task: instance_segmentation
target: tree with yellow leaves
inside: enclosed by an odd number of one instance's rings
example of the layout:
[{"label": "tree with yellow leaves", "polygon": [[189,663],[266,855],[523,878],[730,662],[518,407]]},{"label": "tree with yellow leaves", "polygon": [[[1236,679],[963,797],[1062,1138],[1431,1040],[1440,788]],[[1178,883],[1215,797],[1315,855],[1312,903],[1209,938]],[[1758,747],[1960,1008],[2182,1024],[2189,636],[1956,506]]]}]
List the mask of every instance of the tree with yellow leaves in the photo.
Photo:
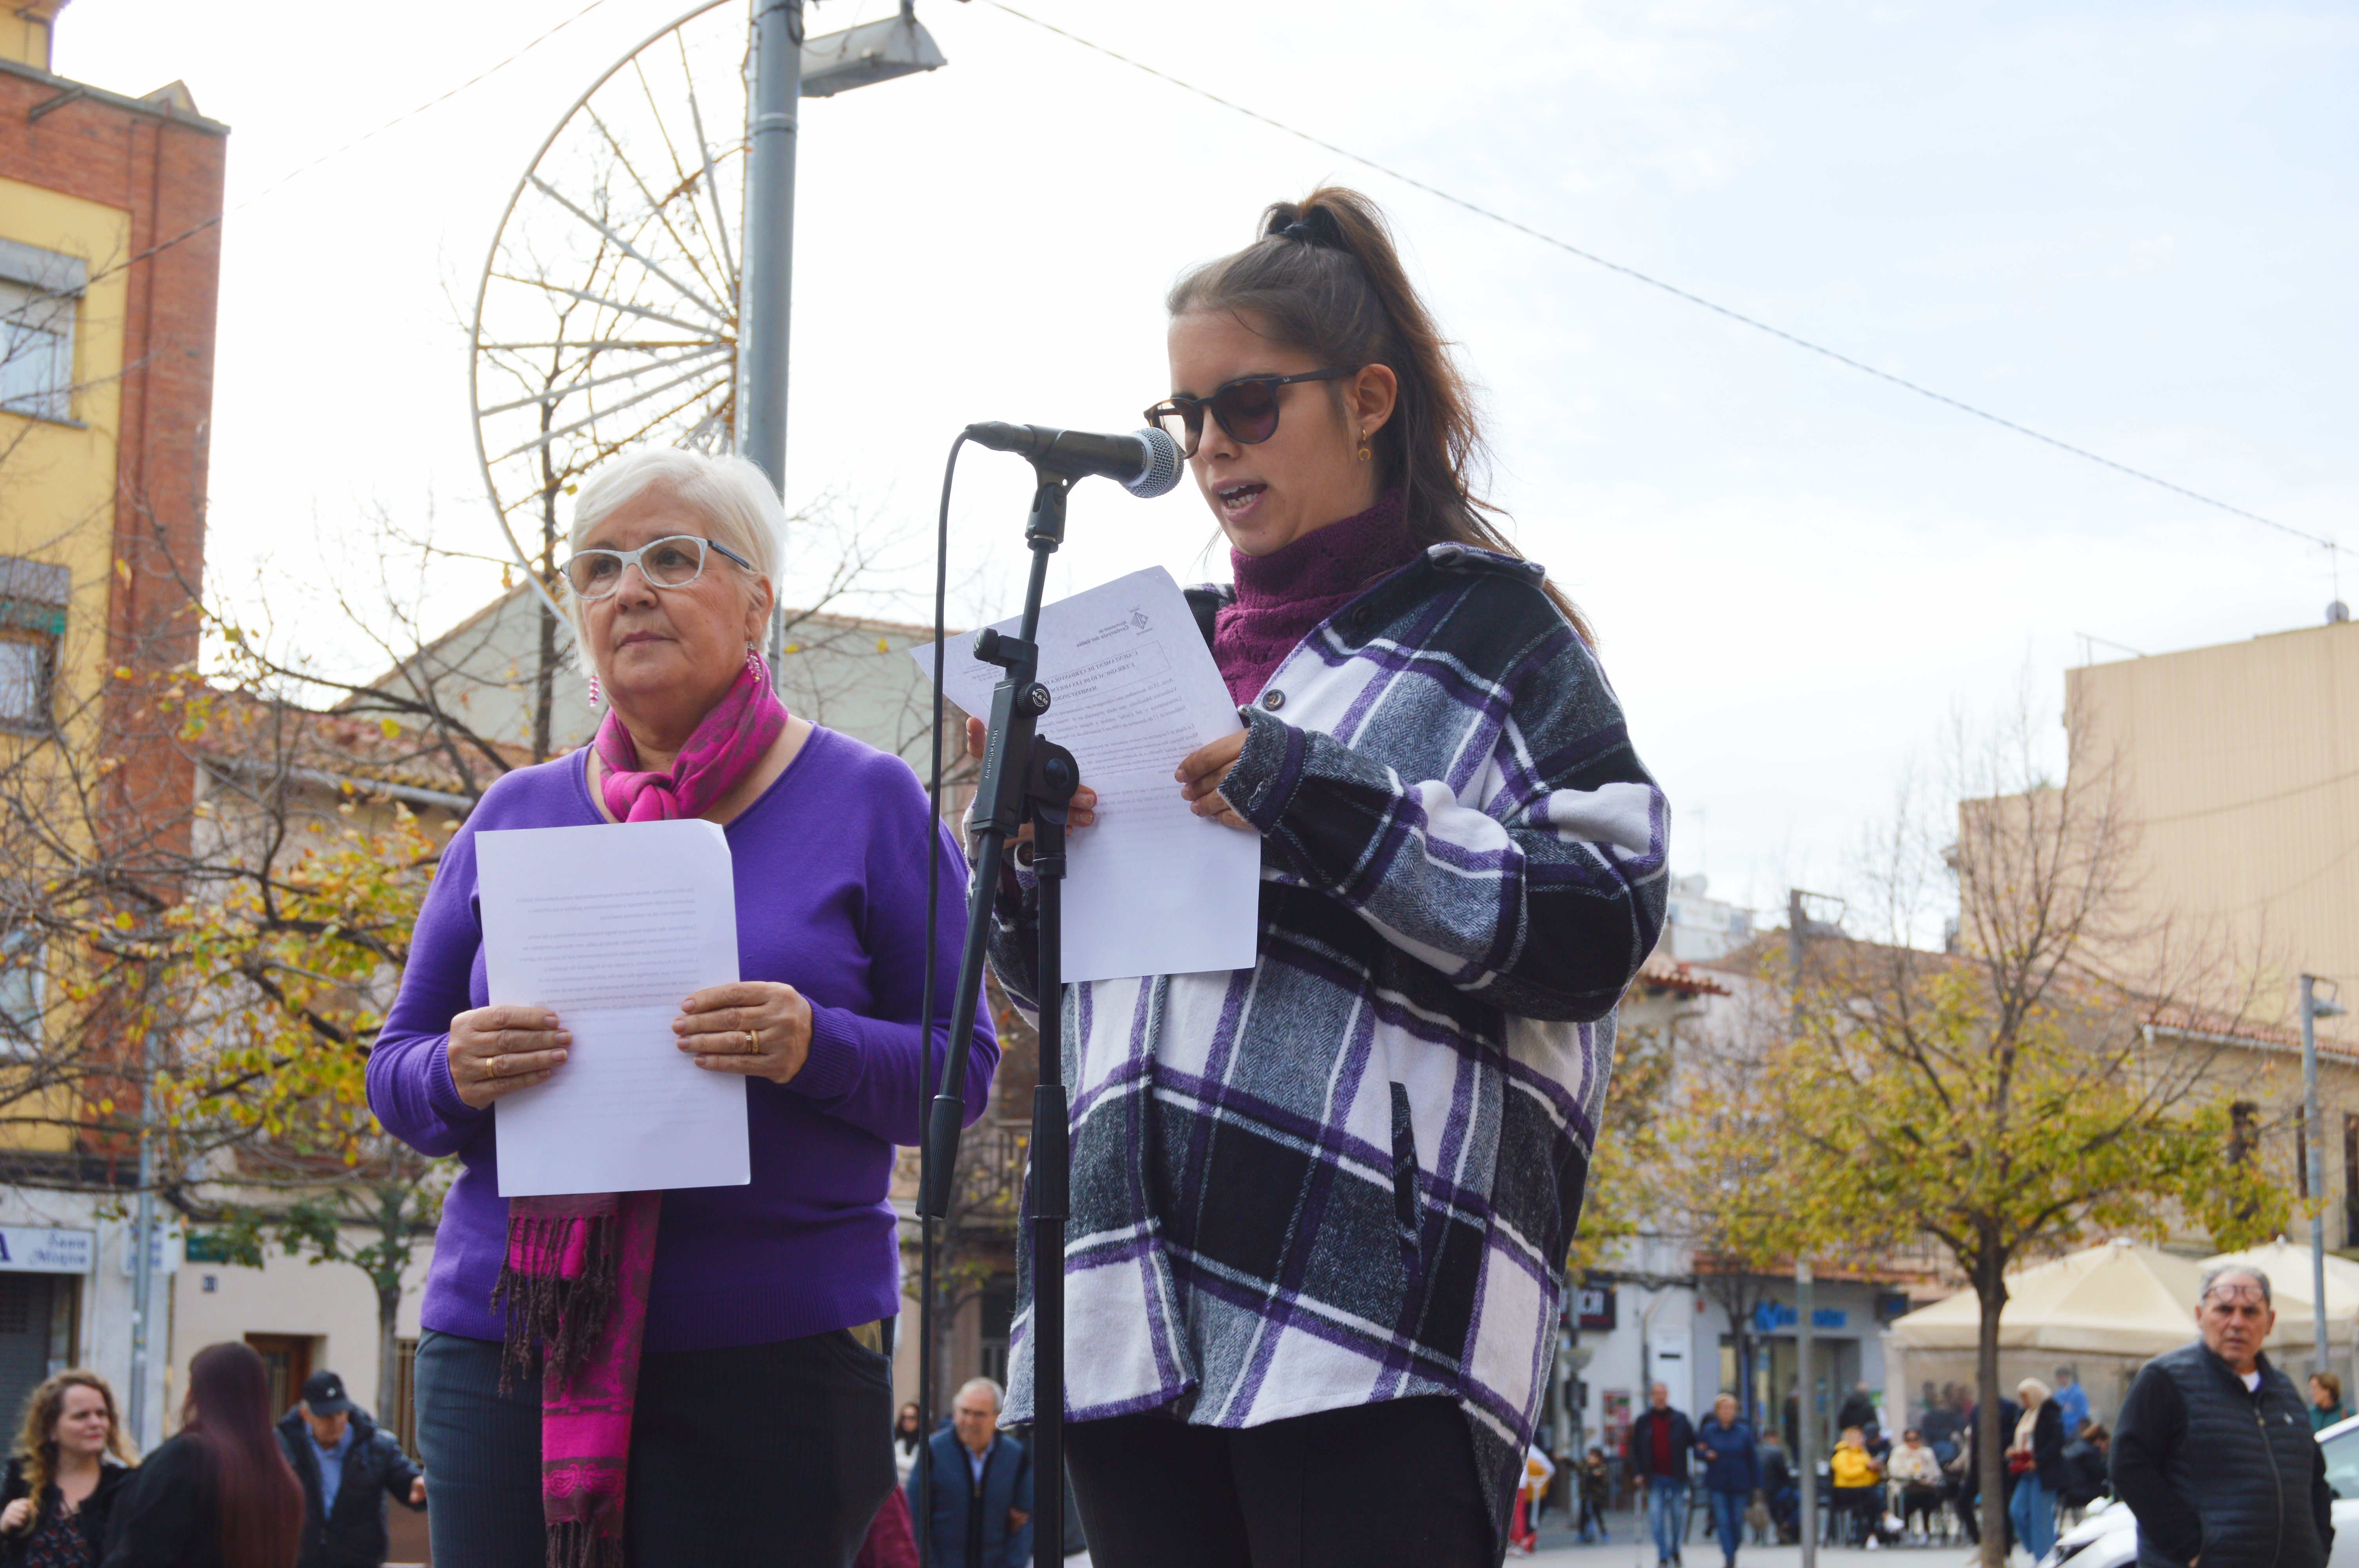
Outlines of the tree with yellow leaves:
[{"label": "tree with yellow leaves", "polygon": [[[2074,754],[2060,785],[2036,767],[2038,728],[2024,720],[1990,745],[1955,748],[1955,827],[1905,809],[1880,838],[1865,880],[1883,940],[1814,935],[1792,985],[1790,1029],[1766,1044],[1742,1098],[1706,1091],[1697,1110],[1739,1120],[1767,1162],[1765,1176],[1728,1209],[1731,1228],[1756,1257],[1867,1260],[1930,1237],[1949,1255],[1979,1298],[1976,1433],[1984,1565],[2004,1563],[2004,1452],[2013,1435],[1999,1431],[1999,1327],[2011,1269],[2102,1236],[2200,1229],[2223,1249],[2267,1237],[2285,1224],[2288,1197],[2232,1130],[2230,1065],[2253,971],[2227,962],[2183,924],[2135,917],[2136,826],[2123,814],[2109,758]],[[1957,927],[1946,950],[1930,951],[1908,940],[1954,889]]]}]

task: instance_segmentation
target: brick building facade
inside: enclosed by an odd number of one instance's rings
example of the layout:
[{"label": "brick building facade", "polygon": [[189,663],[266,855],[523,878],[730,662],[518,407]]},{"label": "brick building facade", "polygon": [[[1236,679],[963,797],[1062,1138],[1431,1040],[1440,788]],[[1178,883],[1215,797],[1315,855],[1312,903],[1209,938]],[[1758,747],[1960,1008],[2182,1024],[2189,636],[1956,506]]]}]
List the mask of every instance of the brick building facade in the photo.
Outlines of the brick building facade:
[{"label": "brick building facade", "polygon": [[[188,665],[197,655],[226,127],[201,115],[180,83],[132,98],[52,72],[49,41],[65,0],[15,0],[0,13],[0,775],[26,840],[0,869],[0,1061],[16,1111],[0,1157],[0,1421],[13,1421],[20,1397],[47,1372],[79,1363],[128,1389],[133,1382],[132,1247],[118,1184],[131,1180],[130,1135],[99,1130],[110,1101],[64,1077],[55,1065],[73,1049],[103,1065],[135,1045],[107,1026],[103,986],[94,1031],[75,991],[78,956],[43,936],[41,866],[107,867],[100,898],[150,910],[174,898],[195,804],[192,767],[155,725],[142,675]],[[166,1398],[163,1325],[170,1321],[166,1274],[136,1401],[151,1441]]]}]

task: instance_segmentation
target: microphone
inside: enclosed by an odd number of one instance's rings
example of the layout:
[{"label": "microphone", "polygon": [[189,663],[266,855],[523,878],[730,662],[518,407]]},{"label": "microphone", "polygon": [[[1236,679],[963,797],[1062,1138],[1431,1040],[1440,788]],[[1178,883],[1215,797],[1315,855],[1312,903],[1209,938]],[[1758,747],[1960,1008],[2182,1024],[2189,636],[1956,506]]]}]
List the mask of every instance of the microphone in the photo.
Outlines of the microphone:
[{"label": "microphone", "polygon": [[1113,479],[1136,496],[1152,498],[1165,494],[1177,485],[1184,464],[1177,442],[1161,428],[1148,427],[1128,435],[1107,435],[1060,430],[1039,426],[990,422],[969,425],[966,437],[985,448],[1026,455],[1036,466],[1068,478],[1102,476]]}]

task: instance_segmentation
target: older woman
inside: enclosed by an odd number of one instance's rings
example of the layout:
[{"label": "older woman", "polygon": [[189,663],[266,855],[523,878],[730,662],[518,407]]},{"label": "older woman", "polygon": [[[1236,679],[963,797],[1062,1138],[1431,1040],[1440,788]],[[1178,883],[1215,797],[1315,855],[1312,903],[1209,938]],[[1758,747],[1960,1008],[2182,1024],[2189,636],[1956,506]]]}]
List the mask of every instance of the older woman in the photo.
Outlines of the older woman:
[{"label": "older woman", "polygon": [[2064,1452],[2065,1443],[2060,1407],[2045,1383],[2027,1377],[2017,1387],[2020,1415],[2008,1439],[2006,1455],[2009,1474],[2015,1477],[2007,1511],[2017,1539],[2038,1562],[2055,1542],[2057,1498],[2065,1480]]},{"label": "older woman", "polygon": [[[591,749],[501,778],[451,840],[421,912],[403,985],[367,1067],[371,1105],[386,1129],[429,1154],[458,1153],[465,1168],[446,1199],[425,1296],[417,1367],[420,1449],[433,1480],[432,1552],[442,1568],[522,1568],[586,1563],[848,1564],[895,1478],[885,1328],[899,1313],[897,1224],[886,1198],[895,1146],[919,1137],[928,854],[943,865],[935,1016],[947,1017],[957,962],[962,859],[904,762],[785,711],[756,651],[769,621],[783,519],[777,493],[749,462],[651,449],[614,461],[579,494],[566,578],[578,639],[611,709]],[[477,832],[681,817],[723,824],[733,854],[741,981],[688,996],[670,1029],[688,1068],[746,1077],[752,1180],[745,1186],[506,1202],[498,1194],[495,1104],[566,1071],[566,1021],[540,1006],[488,1006],[474,849]],[[969,1039],[968,1117],[980,1114],[998,1054],[986,1018]]]}]

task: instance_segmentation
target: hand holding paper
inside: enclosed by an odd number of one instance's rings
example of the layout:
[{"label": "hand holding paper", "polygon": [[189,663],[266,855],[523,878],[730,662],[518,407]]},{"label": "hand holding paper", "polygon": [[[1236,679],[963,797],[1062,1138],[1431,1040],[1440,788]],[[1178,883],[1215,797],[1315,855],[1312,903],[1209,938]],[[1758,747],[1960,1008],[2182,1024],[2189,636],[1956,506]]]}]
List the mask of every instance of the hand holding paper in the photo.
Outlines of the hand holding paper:
[{"label": "hand holding paper", "polygon": [[[1188,604],[1169,573],[1158,568],[1133,574],[1042,608],[1038,632],[1040,678],[1054,698],[1038,732],[1072,752],[1085,785],[1096,792],[1095,826],[1071,840],[1064,897],[1062,965],[1068,981],[1251,968],[1257,955],[1259,838],[1195,814],[1174,770],[1209,743],[1241,732],[1235,711]],[[946,695],[971,713],[987,713],[999,670],[973,658],[971,633],[951,641],[944,661]],[[931,645],[911,651],[930,679]]]},{"label": "hand holding paper", "polygon": [[676,1044],[671,1023],[690,993],[738,980],[734,883],[727,841],[717,824],[694,819],[483,832],[476,837],[484,952],[491,1002],[553,1011],[572,1038],[566,1061],[544,1084],[510,1094],[497,1104],[499,1189],[503,1196],[631,1191],[745,1184],[751,1179],[744,1077],[700,1069]]}]

